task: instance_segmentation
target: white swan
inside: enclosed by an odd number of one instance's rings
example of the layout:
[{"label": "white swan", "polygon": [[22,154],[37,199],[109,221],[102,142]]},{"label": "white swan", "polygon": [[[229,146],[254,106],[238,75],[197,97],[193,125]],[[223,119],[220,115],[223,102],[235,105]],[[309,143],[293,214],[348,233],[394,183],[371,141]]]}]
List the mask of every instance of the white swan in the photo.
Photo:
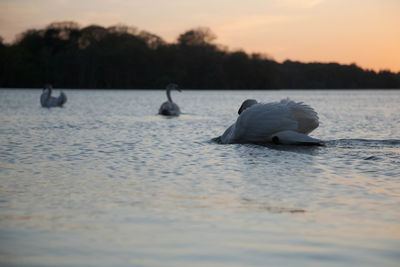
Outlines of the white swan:
[{"label": "white swan", "polygon": [[311,145],[320,145],[324,144],[320,140],[309,137],[308,134],[319,126],[319,119],[317,113],[309,106],[301,102],[295,102],[288,99],[284,99],[279,102],[267,103],[257,103],[257,100],[249,99],[243,102],[238,112],[239,116],[234,124],[229,127],[220,138],[220,142],[224,144],[239,143],[250,143],[263,144],[267,143],[284,144]]},{"label": "white swan", "polygon": [[46,84],[44,88],[40,99],[41,105],[43,107],[48,107],[46,108],[55,107],[61,107],[67,102],[67,98],[65,94],[62,91],[58,97],[53,97],[51,96],[52,92],[52,87],[50,84]]},{"label": "white swan", "polygon": [[160,115],[173,116],[179,116],[181,112],[177,104],[173,102],[170,93],[170,91],[174,89],[180,92],[182,92],[181,91],[176,84],[172,83],[170,84],[168,84],[166,88],[166,92],[168,101],[165,102],[160,106],[158,114],[159,113]]}]

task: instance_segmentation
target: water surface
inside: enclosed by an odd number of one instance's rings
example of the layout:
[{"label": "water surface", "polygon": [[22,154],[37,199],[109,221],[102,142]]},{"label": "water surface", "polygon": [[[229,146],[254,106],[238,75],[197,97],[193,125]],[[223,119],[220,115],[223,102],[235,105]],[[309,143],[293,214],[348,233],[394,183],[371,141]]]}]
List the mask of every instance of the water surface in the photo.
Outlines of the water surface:
[{"label": "water surface", "polygon": [[[47,109],[39,107],[40,90],[0,90],[0,265],[5,266],[338,266],[399,266],[400,255],[400,91],[193,91],[173,92],[173,98],[185,114],[175,118],[167,118],[157,115],[158,107],[166,98],[163,91],[88,91],[64,90],[69,99],[64,108]],[[220,145],[211,141],[235,121],[238,109],[245,98],[254,98],[264,102],[276,101],[287,97],[310,104],[318,113],[322,124],[311,135],[326,142],[326,147],[303,147],[240,145]]]}]

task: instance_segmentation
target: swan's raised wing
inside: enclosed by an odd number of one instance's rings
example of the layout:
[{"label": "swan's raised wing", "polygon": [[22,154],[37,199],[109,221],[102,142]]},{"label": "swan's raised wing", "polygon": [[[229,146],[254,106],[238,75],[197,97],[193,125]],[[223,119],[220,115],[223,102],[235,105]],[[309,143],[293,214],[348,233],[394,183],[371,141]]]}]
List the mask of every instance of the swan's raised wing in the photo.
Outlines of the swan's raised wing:
[{"label": "swan's raised wing", "polygon": [[314,111],[314,109],[307,105],[302,102],[297,102],[297,103],[288,99],[285,99],[280,102],[282,105],[286,105],[287,107],[290,111],[292,115],[296,120],[298,124],[296,131],[300,133],[307,134],[314,130],[315,129],[319,126],[319,119],[317,114],[318,113]]},{"label": "swan's raised wing", "polygon": [[57,99],[57,106],[62,106],[67,102],[67,98],[64,92],[61,92],[58,98]]},{"label": "swan's raised wing", "polygon": [[293,117],[291,109],[289,109],[287,105],[280,103],[268,103],[266,104],[257,104],[250,107],[243,111],[236,121],[232,138],[232,142],[237,143],[254,143],[271,142],[271,136],[275,133],[283,131],[296,131],[298,127],[298,121]]}]

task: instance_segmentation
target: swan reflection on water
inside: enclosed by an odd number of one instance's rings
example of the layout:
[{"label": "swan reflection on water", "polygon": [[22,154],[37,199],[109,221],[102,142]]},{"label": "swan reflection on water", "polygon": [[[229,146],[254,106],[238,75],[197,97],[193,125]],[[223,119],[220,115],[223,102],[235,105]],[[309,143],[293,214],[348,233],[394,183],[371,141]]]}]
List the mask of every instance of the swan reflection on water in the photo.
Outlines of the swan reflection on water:
[{"label": "swan reflection on water", "polygon": [[289,99],[284,99],[279,102],[265,103],[259,103],[253,99],[247,99],[242,104],[238,112],[239,116],[234,124],[229,127],[222,135],[214,140],[222,144],[244,143],[257,144],[272,144],[295,145],[323,145],[322,141],[307,135],[319,126],[319,119],[317,113],[309,106],[301,102],[295,102]]},{"label": "swan reflection on water", "polygon": [[52,85],[50,84],[46,84],[43,89],[40,99],[41,106],[44,107],[50,108],[51,107],[61,107],[67,102],[67,98],[65,94],[62,91],[58,97],[54,97],[50,94],[52,94]]},{"label": "swan reflection on water", "polygon": [[181,112],[179,106],[175,103],[173,101],[171,97],[171,90],[176,90],[180,92],[181,92],[177,84],[171,83],[167,85],[166,89],[166,93],[168,101],[165,102],[160,106],[158,114],[168,116],[179,116]]}]

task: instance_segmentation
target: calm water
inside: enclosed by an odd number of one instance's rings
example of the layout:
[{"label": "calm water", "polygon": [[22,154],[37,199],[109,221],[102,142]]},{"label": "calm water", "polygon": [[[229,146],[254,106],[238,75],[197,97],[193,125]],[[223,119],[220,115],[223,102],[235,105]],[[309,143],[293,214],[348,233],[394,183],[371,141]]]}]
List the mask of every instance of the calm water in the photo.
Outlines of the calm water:
[{"label": "calm water", "polygon": [[[39,105],[40,90],[0,90],[0,266],[321,266],[400,266],[400,91],[193,91],[173,92],[173,98],[185,114],[177,118],[166,118],[156,115],[159,106],[166,98],[163,91],[84,91],[64,90],[69,100],[64,108],[45,109]],[[220,145],[209,141],[221,134],[237,118],[237,109],[245,98],[255,98],[264,102],[276,101],[286,97],[308,103],[319,113],[321,125],[310,135],[326,141],[326,147],[300,147],[241,145]]]}]

